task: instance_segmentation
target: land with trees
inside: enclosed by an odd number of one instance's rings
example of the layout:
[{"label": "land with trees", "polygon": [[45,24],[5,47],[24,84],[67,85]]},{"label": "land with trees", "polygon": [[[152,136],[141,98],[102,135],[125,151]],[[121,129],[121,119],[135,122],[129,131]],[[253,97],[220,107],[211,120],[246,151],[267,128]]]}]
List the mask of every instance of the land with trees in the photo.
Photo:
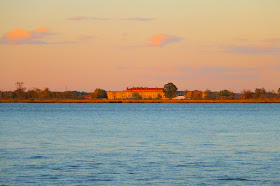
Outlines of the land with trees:
[{"label": "land with trees", "polygon": [[97,88],[93,93],[90,93],[91,97],[92,95],[92,99],[100,99],[107,98],[107,92],[105,90]]},{"label": "land with trees", "polygon": [[183,93],[185,99],[181,100],[174,100],[178,93],[177,88],[173,83],[169,83],[165,85],[163,91],[166,98],[164,98],[159,94],[156,99],[142,99],[138,92],[134,92],[132,95],[132,99],[114,100],[107,100],[107,93],[105,90],[98,88],[92,92],[70,91],[66,91],[62,92],[58,91],[52,91],[48,88],[43,89],[35,88],[28,90],[24,87],[24,82],[17,82],[15,85],[15,91],[0,91],[0,102],[13,102],[48,103],[121,103],[119,102],[126,103],[280,103],[280,88],[276,91],[272,90],[268,91],[264,88],[257,88],[253,91],[245,89],[240,92],[242,93],[235,93],[229,90],[213,91],[206,89],[204,92],[199,90],[192,90],[194,91],[185,90]]}]

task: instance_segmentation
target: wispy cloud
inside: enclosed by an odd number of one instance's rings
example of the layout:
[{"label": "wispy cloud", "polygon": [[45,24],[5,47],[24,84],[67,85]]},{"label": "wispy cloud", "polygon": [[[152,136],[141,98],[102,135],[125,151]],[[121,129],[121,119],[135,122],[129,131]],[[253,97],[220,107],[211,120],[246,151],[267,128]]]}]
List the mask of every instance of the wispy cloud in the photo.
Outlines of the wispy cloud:
[{"label": "wispy cloud", "polygon": [[31,44],[52,44],[43,40],[41,40],[50,35],[54,35],[57,33],[50,32],[49,29],[45,28],[41,28],[30,31],[23,29],[15,29],[10,31],[3,35],[0,39],[0,44],[8,45],[12,45]]},{"label": "wispy cloud", "polygon": [[120,20],[129,21],[142,21],[143,22],[156,20],[154,18],[150,18],[136,17],[132,17],[128,18],[124,18]]},{"label": "wispy cloud", "polygon": [[[257,71],[261,69],[257,68],[253,68],[235,67],[213,66],[209,66],[195,67],[188,66],[170,65],[158,65],[156,66],[119,66],[115,67],[118,68],[120,70],[147,70],[161,72],[191,72],[210,73],[229,73],[242,72]],[[264,69],[271,70],[270,68],[266,68]]]},{"label": "wispy cloud", "polygon": [[241,54],[251,54],[255,55],[259,54],[272,55],[280,55],[280,47],[279,47],[268,45],[255,46],[251,45],[232,45],[228,46],[224,46],[220,47],[220,52],[228,53]]},{"label": "wispy cloud", "polygon": [[107,18],[94,17],[84,16],[74,16],[76,17],[72,17],[68,18],[68,20],[75,21],[106,21],[111,20],[113,19]]},{"label": "wispy cloud", "polygon": [[233,40],[236,40],[234,41],[242,42],[246,42],[250,41],[246,38],[237,38]]},{"label": "wispy cloud", "polygon": [[155,66],[154,69],[155,70],[162,72],[169,72],[167,71],[172,72],[189,72],[193,70],[192,68],[182,66],[168,65],[162,65],[160,66]]},{"label": "wispy cloud", "polygon": [[179,42],[183,40],[183,38],[176,36],[164,34],[156,34],[154,35],[153,35],[149,38],[150,42],[146,44],[138,45],[134,45],[124,46],[120,48],[123,49],[127,50],[131,49],[134,49],[150,47],[159,47],[161,48],[166,46],[166,45]]},{"label": "wispy cloud", "polygon": [[236,38],[238,39],[234,39],[235,43],[236,44],[225,44],[218,46],[214,47],[217,52],[227,53],[238,54],[259,55],[280,55],[280,38],[270,38],[259,40],[252,40],[245,38]]},{"label": "wispy cloud", "polygon": [[264,39],[263,42],[272,43],[280,43],[280,38],[270,38],[268,39]]},{"label": "wispy cloud", "polygon": [[143,70],[148,71],[148,70],[152,71],[163,72],[188,72],[194,70],[191,68],[182,66],[168,65],[161,65],[159,66],[128,66],[117,66],[116,68],[120,70]]},{"label": "wispy cloud", "polygon": [[80,21],[85,20],[88,18],[84,16],[74,16],[76,17],[66,18],[69,20],[76,21]]},{"label": "wispy cloud", "polygon": [[163,47],[169,44],[174,43],[175,43],[179,42],[183,40],[183,38],[175,36],[163,34],[157,34],[153,35],[150,39],[151,42],[146,46],[155,47]]},{"label": "wispy cloud", "polygon": [[235,67],[201,67],[200,70],[201,72],[206,73],[229,73],[240,72],[253,71],[256,69],[252,68],[245,68],[237,67],[239,68]]},{"label": "wispy cloud", "polygon": [[172,43],[176,43],[182,41],[183,39],[183,38],[175,36],[163,34],[156,34],[152,36],[151,36],[150,40],[151,42],[146,46],[155,47],[163,47],[167,45]]},{"label": "wispy cloud", "polygon": [[139,17],[131,17],[118,19],[116,18],[117,19],[109,18],[105,18],[90,16],[77,16],[73,17],[67,18],[68,20],[75,21],[107,21],[111,20],[114,21],[112,20],[119,21],[117,20],[126,21],[133,21],[146,22],[155,20],[155,18]]},{"label": "wispy cloud", "polygon": [[237,81],[244,80],[250,80],[259,78],[260,75],[256,72],[236,72],[234,73],[224,73],[206,74],[200,74],[201,78],[203,79],[207,78],[209,80],[221,81],[226,80],[239,80]]},{"label": "wispy cloud", "polygon": [[94,35],[80,35],[78,38],[79,41],[86,41],[90,40],[94,38]]},{"label": "wispy cloud", "polygon": [[175,80],[205,79],[212,80],[249,80],[259,78],[260,74],[265,71],[269,72],[274,71],[280,71],[280,66],[262,67],[254,67],[250,68],[240,67],[234,67],[214,66],[190,67],[186,66],[170,65],[161,65],[159,66],[117,66],[116,68],[119,70],[137,72],[136,74],[142,75],[151,78],[159,80],[166,80],[170,79]]},{"label": "wispy cloud", "polygon": [[58,33],[52,32],[47,28],[43,27],[44,28],[41,28],[30,31],[23,29],[15,29],[10,31],[6,33],[1,37],[0,38],[0,45],[26,45],[24,44],[33,45],[46,45],[65,44],[75,44],[92,39],[95,36],[91,35],[80,35],[77,40],[71,41],[67,41],[49,42],[45,40],[50,36],[54,35],[58,35]]}]

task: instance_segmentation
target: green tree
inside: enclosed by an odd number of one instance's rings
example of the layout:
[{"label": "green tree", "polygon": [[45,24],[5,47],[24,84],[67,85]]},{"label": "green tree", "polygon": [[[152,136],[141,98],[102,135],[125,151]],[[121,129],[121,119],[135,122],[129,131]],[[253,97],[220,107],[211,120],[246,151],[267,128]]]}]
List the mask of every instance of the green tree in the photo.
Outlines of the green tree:
[{"label": "green tree", "polygon": [[63,92],[65,100],[66,99],[73,99],[73,92],[71,91],[65,91],[66,92]]},{"label": "green tree", "polygon": [[50,95],[51,100],[52,99],[57,98],[57,92],[51,92]]},{"label": "green tree", "polygon": [[277,94],[275,90],[271,90],[273,91],[267,92],[267,97],[273,99],[277,97]]},{"label": "green tree", "polygon": [[65,94],[62,92],[55,92],[55,98],[60,99],[61,99],[65,98]]},{"label": "green tree", "polygon": [[142,98],[138,92],[133,92],[132,95],[132,99],[142,99]]},{"label": "green tree", "polygon": [[50,98],[51,92],[49,89],[50,88],[45,88],[44,90],[40,92],[40,98],[45,99]]},{"label": "green tree", "polygon": [[280,98],[280,89],[279,87],[278,92],[277,98]]},{"label": "green tree", "polygon": [[263,88],[256,88],[255,90],[254,97],[258,99],[263,99],[267,98],[267,93],[265,89]]},{"label": "green tree", "polygon": [[221,90],[218,94],[219,99],[234,99],[234,93],[228,90]]},{"label": "green tree", "polygon": [[[34,88],[36,89],[32,89],[35,91],[37,99],[38,98],[40,98],[40,93],[41,95],[42,90],[38,88]],[[34,93],[34,95],[35,95],[35,94]]]},{"label": "green tree", "polygon": [[98,89],[94,89],[96,90],[91,94],[94,99],[98,99],[107,98],[107,92],[105,90],[97,88]]},{"label": "green tree", "polygon": [[32,99],[37,98],[37,94],[36,94],[35,90],[28,90],[26,93],[27,97]]},{"label": "green tree", "polygon": [[216,99],[216,93],[211,91],[212,90],[206,89],[204,93],[205,95],[204,99],[211,100],[212,99]]},{"label": "green tree", "polygon": [[191,99],[192,98],[194,100],[201,100],[202,98],[202,93],[203,95],[202,91],[196,90],[192,91]]},{"label": "green tree", "polygon": [[162,99],[162,98],[161,94],[158,94],[157,97],[157,99]]},{"label": "green tree", "polygon": [[254,94],[252,91],[244,89],[241,93],[241,98],[244,99],[252,99]]},{"label": "green tree", "polygon": [[166,98],[172,99],[173,98],[177,96],[177,88],[174,84],[170,82],[170,83],[164,85],[164,89],[163,92]]}]

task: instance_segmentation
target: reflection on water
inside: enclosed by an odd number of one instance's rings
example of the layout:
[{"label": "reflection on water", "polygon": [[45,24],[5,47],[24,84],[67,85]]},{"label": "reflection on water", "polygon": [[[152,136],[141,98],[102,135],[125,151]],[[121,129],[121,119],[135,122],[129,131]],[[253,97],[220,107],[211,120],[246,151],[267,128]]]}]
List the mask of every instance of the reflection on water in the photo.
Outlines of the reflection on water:
[{"label": "reflection on water", "polygon": [[143,184],[174,185],[196,184],[217,185],[221,184],[238,185],[280,185],[280,104],[0,104],[0,142],[0,184],[9,185],[36,185],[63,184],[86,185],[139,185]]}]

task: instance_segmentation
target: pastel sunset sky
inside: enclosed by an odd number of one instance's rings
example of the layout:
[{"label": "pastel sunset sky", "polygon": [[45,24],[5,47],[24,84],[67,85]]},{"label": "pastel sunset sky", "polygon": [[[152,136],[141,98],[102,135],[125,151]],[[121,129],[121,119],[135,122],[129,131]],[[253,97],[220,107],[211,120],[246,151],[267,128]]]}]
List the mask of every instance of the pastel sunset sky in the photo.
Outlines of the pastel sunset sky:
[{"label": "pastel sunset sky", "polygon": [[214,90],[227,89],[238,91],[263,87],[269,90],[277,90],[280,86],[280,0],[236,0],[232,1],[220,0],[75,0],[0,0],[0,90],[15,90],[15,82],[22,81],[27,89],[48,87],[52,90],[59,90],[64,91],[66,86],[71,90],[77,90],[92,91],[96,88],[102,88],[106,90],[122,90],[132,86],[163,87],[167,82],[172,82],[181,90],[207,89]]}]

